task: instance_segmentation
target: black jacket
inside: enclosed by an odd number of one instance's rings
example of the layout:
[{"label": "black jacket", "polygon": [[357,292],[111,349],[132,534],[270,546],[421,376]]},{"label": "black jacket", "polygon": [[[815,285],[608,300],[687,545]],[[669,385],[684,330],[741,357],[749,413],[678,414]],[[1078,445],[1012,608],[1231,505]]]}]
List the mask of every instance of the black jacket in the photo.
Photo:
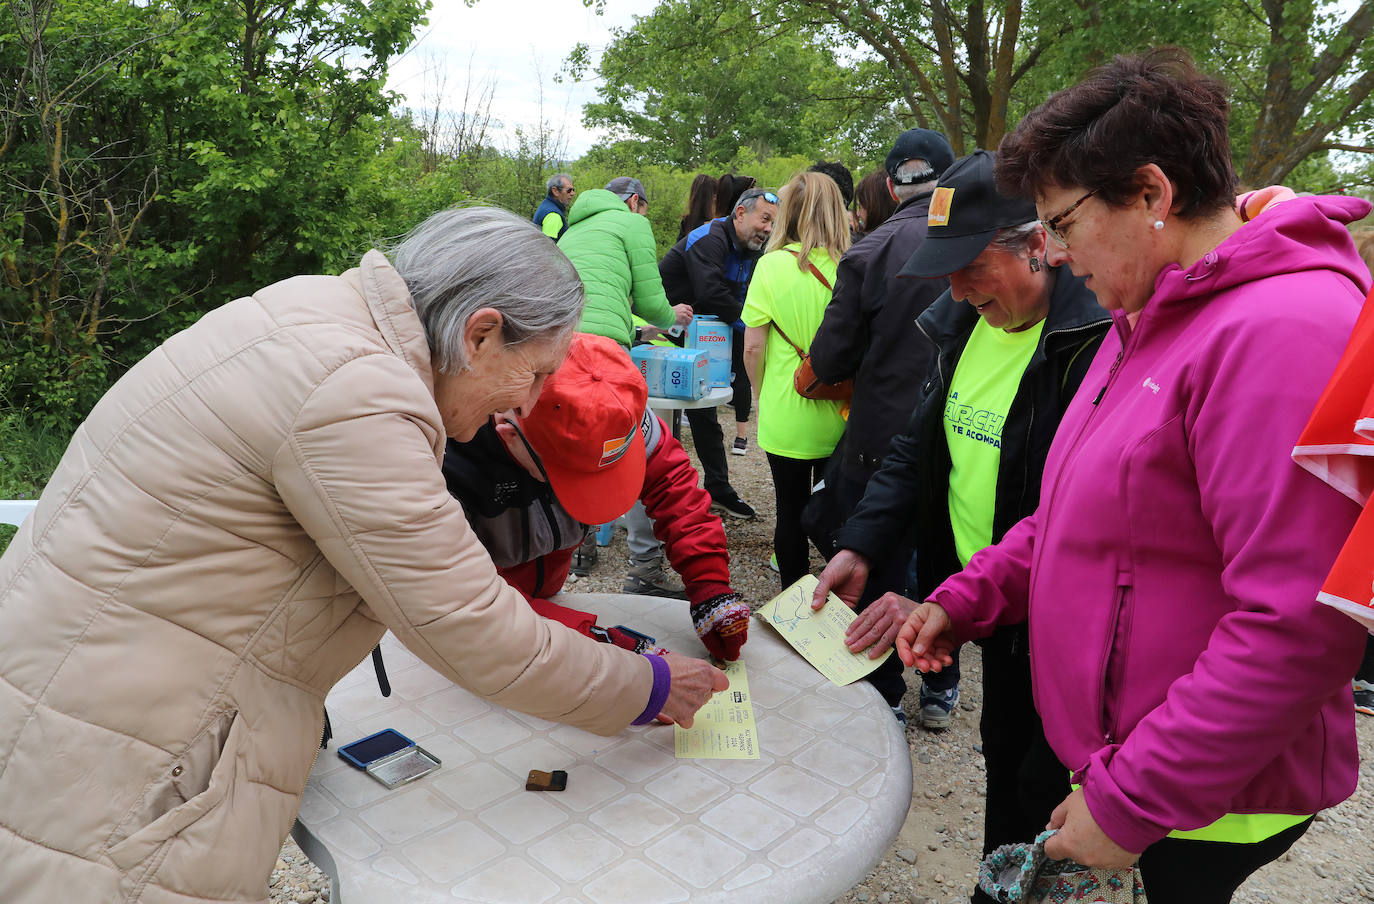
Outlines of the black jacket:
[{"label": "black jacket", "polygon": [[931,193],[924,193],[905,201],[887,221],[856,243],[840,261],[831,300],[809,349],[813,368],[822,380],[833,383],[854,377],[854,393],[846,431],[837,448],[843,474],[853,480],[864,480],[877,470],[893,436],[902,430],[919,398],[922,382],[933,361],[934,350],[916,329],[916,318],[948,288],[948,280],[896,279],[897,273],[925,239]]},{"label": "black jacket", "polygon": [[692,306],[695,314],[714,315],[727,324],[733,324],[739,319],[754,265],[761,253],[741,246],[736,236],[732,218],[718,218],[696,228],[673,246],[660,262],[659,268],[666,295],[672,304],[686,303]]},{"label": "black jacket", "polygon": [[[944,579],[960,570],[948,507],[950,455],[943,429],[943,416],[950,380],[979,315],[968,303],[955,300],[947,290],[919,319],[918,327],[938,351],[936,362],[921,388],[921,398],[904,432],[893,438],[884,466],[870,479],[864,498],[837,535],[838,546],[856,551],[875,561],[890,553],[905,535],[915,540],[918,599],[933,591]],[[1035,511],[1039,501],[1041,479],[1049,447],[1063,413],[1082,380],[1110,324],[1109,314],[1098,305],[1095,295],[1065,268],[1051,271],[1055,279],[1046,323],[1003,424],[992,538],[995,544],[1017,522]]]}]

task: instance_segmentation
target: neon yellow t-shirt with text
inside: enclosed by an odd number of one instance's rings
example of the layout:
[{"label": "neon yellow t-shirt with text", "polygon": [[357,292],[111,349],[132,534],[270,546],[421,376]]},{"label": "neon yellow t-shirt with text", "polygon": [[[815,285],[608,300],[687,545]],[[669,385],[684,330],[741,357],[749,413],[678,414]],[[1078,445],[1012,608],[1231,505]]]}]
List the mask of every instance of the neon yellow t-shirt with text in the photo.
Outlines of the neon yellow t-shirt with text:
[{"label": "neon yellow t-shirt with text", "polygon": [[1044,320],[1020,332],[1009,332],[989,326],[980,316],[963,351],[950,384],[942,423],[951,458],[948,498],[949,513],[960,563],[965,567],[974,554],[991,544],[1003,426],[1022,379],[1043,330]]}]

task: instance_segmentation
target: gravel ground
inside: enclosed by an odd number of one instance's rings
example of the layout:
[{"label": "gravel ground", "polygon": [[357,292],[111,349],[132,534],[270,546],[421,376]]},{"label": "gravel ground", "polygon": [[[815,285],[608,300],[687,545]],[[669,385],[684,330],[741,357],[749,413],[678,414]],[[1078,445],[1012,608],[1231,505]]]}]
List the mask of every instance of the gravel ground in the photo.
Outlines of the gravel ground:
[{"label": "gravel ground", "polygon": [[[980,705],[981,663],[975,648],[962,656],[961,700],[952,727],[938,734],[911,725],[906,731],[915,783],[909,815],[894,844],[863,882],[836,901],[840,904],[965,904],[975,879],[981,840],[984,776],[977,729]],[[1235,896],[1235,904],[1340,904],[1374,900],[1374,857],[1370,856],[1369,840],[1374,838],[1374,777],[1363,770],[1358,789],[1349,800],[1322,814],[1290,852],[1252,877]],[[731,560],[732,585],[756,608],[780,590],[777,575],[768,568],[774,509],[771,482],[765,456],[754,444],[752,423],[748,454],[728,457],[733,483],[743,498],[759,511],[755,522],[726,521]],[[271,879],[271,904],[308,904],[329,899],[324,877],[288,838]],[[619,592],[627,561],[624,533],[619,530],[591,575],[568,586],[571,591]],[[1374,760],[1374,718],[1359,717],[1359,739],[1362,763]],[[917,673],[908,670],[907,712],[916,712]],[[813,573],[824,565],[813,550]],[[683,442],[691,449],[690,432],[684,429]]]}]

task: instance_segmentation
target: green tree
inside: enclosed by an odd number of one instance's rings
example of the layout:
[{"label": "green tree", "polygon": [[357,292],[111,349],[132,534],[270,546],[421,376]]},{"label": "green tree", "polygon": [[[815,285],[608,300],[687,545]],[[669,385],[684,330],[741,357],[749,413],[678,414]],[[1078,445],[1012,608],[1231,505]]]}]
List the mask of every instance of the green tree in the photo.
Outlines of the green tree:
[{"label": "green tree", "polygon": [[0,201],[0,330],[17,363],[5,384],[7,404],[67,423],[79,420],[113,375],[164,336],[219,303],[292,273],[334,270],[347,265],[371,236],[394,231],[391,204],[375,190],[376,162],[385,149],[388,97],[383,87],[388,60],[408,44],[428,5],[424,0],[4,0],[0,29],[0,175],[8,189]]},{"label": "green tree", "polygon": [[[760,32],[757,26],[758,9],[724,0],[676,0],[664,3],[626,29],[617,29],[597,68],[599,100],[584,107],[584,123],[608,128],[615,140],[641,141],[644,155],[669,165],[687,168],[723,165],[743,146],[760,155],[814,154],[836,146],[836,139],[871,122],[889,104],[878,84],[883,80],[870,67],[841,65],[822,35],[788,28]],[[586,46],[576,48],[570,58],[572,74],[581,75],[590,61]]]},{"label": "green tree", "polygon": [[[1305,160],[1324,157],[1331,150],[1365,154],[1374,117],[1370,94],[1374,87],[1374,0],[1258,0],[1186,0],[1165,4],[1084,0],[761,0],[741,7],[722,0],[666,0],[635,28],[652,23],[654,43],[668,59],[692,59],[692,53],[728,47],[771,86],[760,92],[786,94],[786,70],[749,62],[771,44],[802,37],[823,47],[847,47],[837,84],[849,84],[862,99],[891,98],[900,122],[944,131],[959,154],[980,147],[994,148],[1025,111],[1113,55],[1170,42],[1189,48],[1203,68],[1225,75],[1234,89],[1234,150],[1246,180],[1257,184],[1284,180]],[[636,111],[621,123],[640,139],[672,126],[645,122],[661,112],[648,85],[673,84],[671,71],[661,72],[657,55],[643,48],[635,54],[607,54],[599,73],[621,91],[605,99]],[[1304,167],[1298,175],[1320,181],[1320,168]],[[889,137],[896,127],[890,120],[881,126]],[[592,104],[587,116],[603,114]]]}]

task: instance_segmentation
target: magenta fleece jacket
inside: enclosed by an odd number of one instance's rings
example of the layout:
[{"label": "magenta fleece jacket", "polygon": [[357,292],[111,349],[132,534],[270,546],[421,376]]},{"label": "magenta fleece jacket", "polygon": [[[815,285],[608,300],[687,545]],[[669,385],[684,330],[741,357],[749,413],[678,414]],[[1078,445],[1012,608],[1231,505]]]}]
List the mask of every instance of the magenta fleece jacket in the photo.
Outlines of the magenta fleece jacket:
[{"label": "magenta fleece jacket", "polygon": [[1120,846],[1137,853],[1174,829],[1199,829],[1230,812],[1311,814],[1347,798],[1355,789],[1358,763],[1350,682],[1363,650],[1365,632],[1343,614],[1315,602],[1316,593],[1360,510],[1356,505],[1291,462],[1290,451],[1345,346],[1370,280],[1343,225],[1369,213],[1367,201],[1311,196],[1279,204],[1249,223],[1187,270],[1172,264],[1157,275],[1155,289],[1133,329],[1119,314],[1060,426],[1046,466],[1040,508],[931,595],[948,610],[961,640],[988,635],[995,626],[1029,618],[1035,700],[1052,747],[1080,784],[1098,825]]}]

